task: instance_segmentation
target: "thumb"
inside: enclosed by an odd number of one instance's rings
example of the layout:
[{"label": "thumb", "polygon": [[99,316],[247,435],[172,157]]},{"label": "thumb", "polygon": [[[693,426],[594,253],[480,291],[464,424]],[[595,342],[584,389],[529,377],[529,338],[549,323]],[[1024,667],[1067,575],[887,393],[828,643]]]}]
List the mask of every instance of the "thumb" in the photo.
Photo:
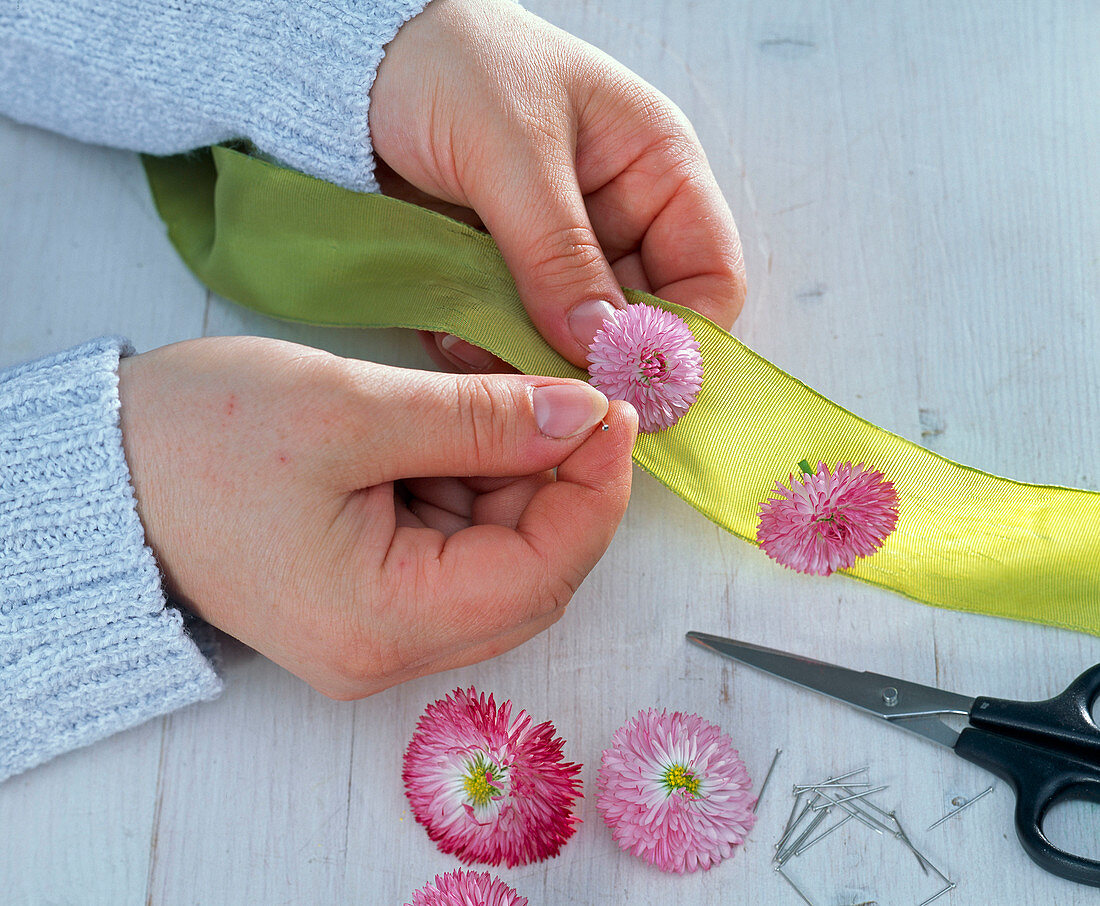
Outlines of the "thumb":
[{"label": "thumb", "polygon": [[514,160],[525,161],[473,203],[502,252],[532,323],[556,350],[575,365],[587,367],[586,356],[593,337],[605,319],[627,303],[591,225],[577,177],[572,151],[563,147],[558,152],[531,161],[529,144],[512,149]]},{"label": "thumb", "polygon": [[555,467],[583,442],[608,411],[608,399],[591,385],[580,381],[520,375],[481,374],[455,375],[362,365],[370,370],[370,380],[357,382],[367,400],[351,402],[347,410],[355,413],[344,434],[348,442],[335,445],[338,479],[352,489],[410,477],[511,476],[533,474]]}]

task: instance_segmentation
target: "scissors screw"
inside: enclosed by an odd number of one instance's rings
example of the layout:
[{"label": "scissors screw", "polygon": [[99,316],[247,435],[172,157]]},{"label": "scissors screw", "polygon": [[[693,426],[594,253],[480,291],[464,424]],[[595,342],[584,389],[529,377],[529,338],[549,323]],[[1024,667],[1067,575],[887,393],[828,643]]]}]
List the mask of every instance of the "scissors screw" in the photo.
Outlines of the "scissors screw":
[{"label": "scissors screw", "polygon": [[891,685],[882,690],[882,699],[885,705],[889,707],[895,706],[898,702],[899,694],[897,689]]}]

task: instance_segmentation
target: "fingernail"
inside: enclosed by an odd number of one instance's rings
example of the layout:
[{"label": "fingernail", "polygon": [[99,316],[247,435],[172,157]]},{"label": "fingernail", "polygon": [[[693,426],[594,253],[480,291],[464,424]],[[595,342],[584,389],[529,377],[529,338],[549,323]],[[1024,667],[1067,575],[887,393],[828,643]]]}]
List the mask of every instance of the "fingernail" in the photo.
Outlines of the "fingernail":
[{"label": "fingernail", "polygon": [[447,334],[440,341],[440,347],[448,354],[474,370],[483,371],[489,368],[494,363],[492,354],[453,335]]},{"label": "fingernail", "polygon": [[568,320],[571,331],[581,345],[587,349],[591,344],[596,333],[605,321],[613,316],[616,310],[610,303],[604,300],[596,299],[580,303],[569,313]]},{"label": "fingernail", "polygon": [[546,436],[559,439],[573,437],[593,427],[600,422],[607,413],[609,404],[607,398],[596,389],[584,383],[551,385],[533,388],[532,397],[535,419],[540,431]]}]

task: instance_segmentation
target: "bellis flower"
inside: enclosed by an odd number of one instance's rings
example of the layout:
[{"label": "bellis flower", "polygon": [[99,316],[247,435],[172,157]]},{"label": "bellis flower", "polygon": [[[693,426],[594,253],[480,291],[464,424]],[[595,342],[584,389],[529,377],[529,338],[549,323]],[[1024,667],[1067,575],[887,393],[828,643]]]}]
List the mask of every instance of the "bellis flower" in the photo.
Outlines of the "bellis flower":
[{"label": "bellis flower", "polygon": [[615,733],[610,748],[603,753],[598,778],[597,808],[621,848],[640,857],[664,871],[682,873],[709,868],[732,854],[734,847],[742,843],[755,822],[749,776],[730,739],[720,729],[694,714],[644,710]]},{"label": "bellis flower", "polygon": [[852,566],[857,558],[874,553],[896,526],[898,515],[897,497],[892,483],[879,472],[861,465],[839,464],[834,473],[821,461],[814,472],[803,462],[803,474],[797,478],[791,474],[789,487],[778,482],[771,498],[760,506],[757,540],[769,557],[798,572],[823,575]]},{"label": "bellis flower", "polygon": [[634,304],[615,312],[596,333],[588,353],[590,383],[611,399],[628,401],[637,411],[641,431],[652,432],[671,426],[688,410],[698,394],[702,381],[702,361],[699,346],[687,324],[678,316],[659,308],[643,304]]},{"label": "bellis flower", "polygon": [[536,725],[523,709],[512,719],[510,700],[496,706],[494,699],[469,688],[429,705],[419,721],[404,758],[403,780],[416,820],[423,825],[442,852],[455,855],[463,863],[507,864],[510,868],[554,856],[573,834],[580,819],[573,815],[572,806],[580,796],[579,765],[562,761],[563,740],[555,736],[555,729],[549,721]]},{"label": "bellis flower", "polygon": [[499,879],[484,872],[471,872],[459,870],[436,876],[433,884],[429,884],[414,893],[412,902],[404,906],[528,906],[528,899],[519,895]]}]

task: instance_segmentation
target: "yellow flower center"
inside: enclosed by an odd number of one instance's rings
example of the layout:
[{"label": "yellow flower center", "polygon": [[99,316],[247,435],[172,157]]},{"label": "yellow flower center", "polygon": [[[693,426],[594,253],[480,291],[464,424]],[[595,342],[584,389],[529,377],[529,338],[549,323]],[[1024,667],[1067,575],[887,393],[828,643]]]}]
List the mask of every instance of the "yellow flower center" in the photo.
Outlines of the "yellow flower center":
[{"label": "yellow flower center", "polygon": [[675,763],[666,770],[663,781],[669,794],[681,789],[685,790],[692,798],[698,797],[699,788],[699,779],[684,766]]},{"label": "yellow flower center", "polygon": [[483,807],[502,794],[502,790],[498,785],[500,770],[483,756],[479,754],[468,766],[466,774],[463,780],[463,788],[471,804],[476,807]]}]

